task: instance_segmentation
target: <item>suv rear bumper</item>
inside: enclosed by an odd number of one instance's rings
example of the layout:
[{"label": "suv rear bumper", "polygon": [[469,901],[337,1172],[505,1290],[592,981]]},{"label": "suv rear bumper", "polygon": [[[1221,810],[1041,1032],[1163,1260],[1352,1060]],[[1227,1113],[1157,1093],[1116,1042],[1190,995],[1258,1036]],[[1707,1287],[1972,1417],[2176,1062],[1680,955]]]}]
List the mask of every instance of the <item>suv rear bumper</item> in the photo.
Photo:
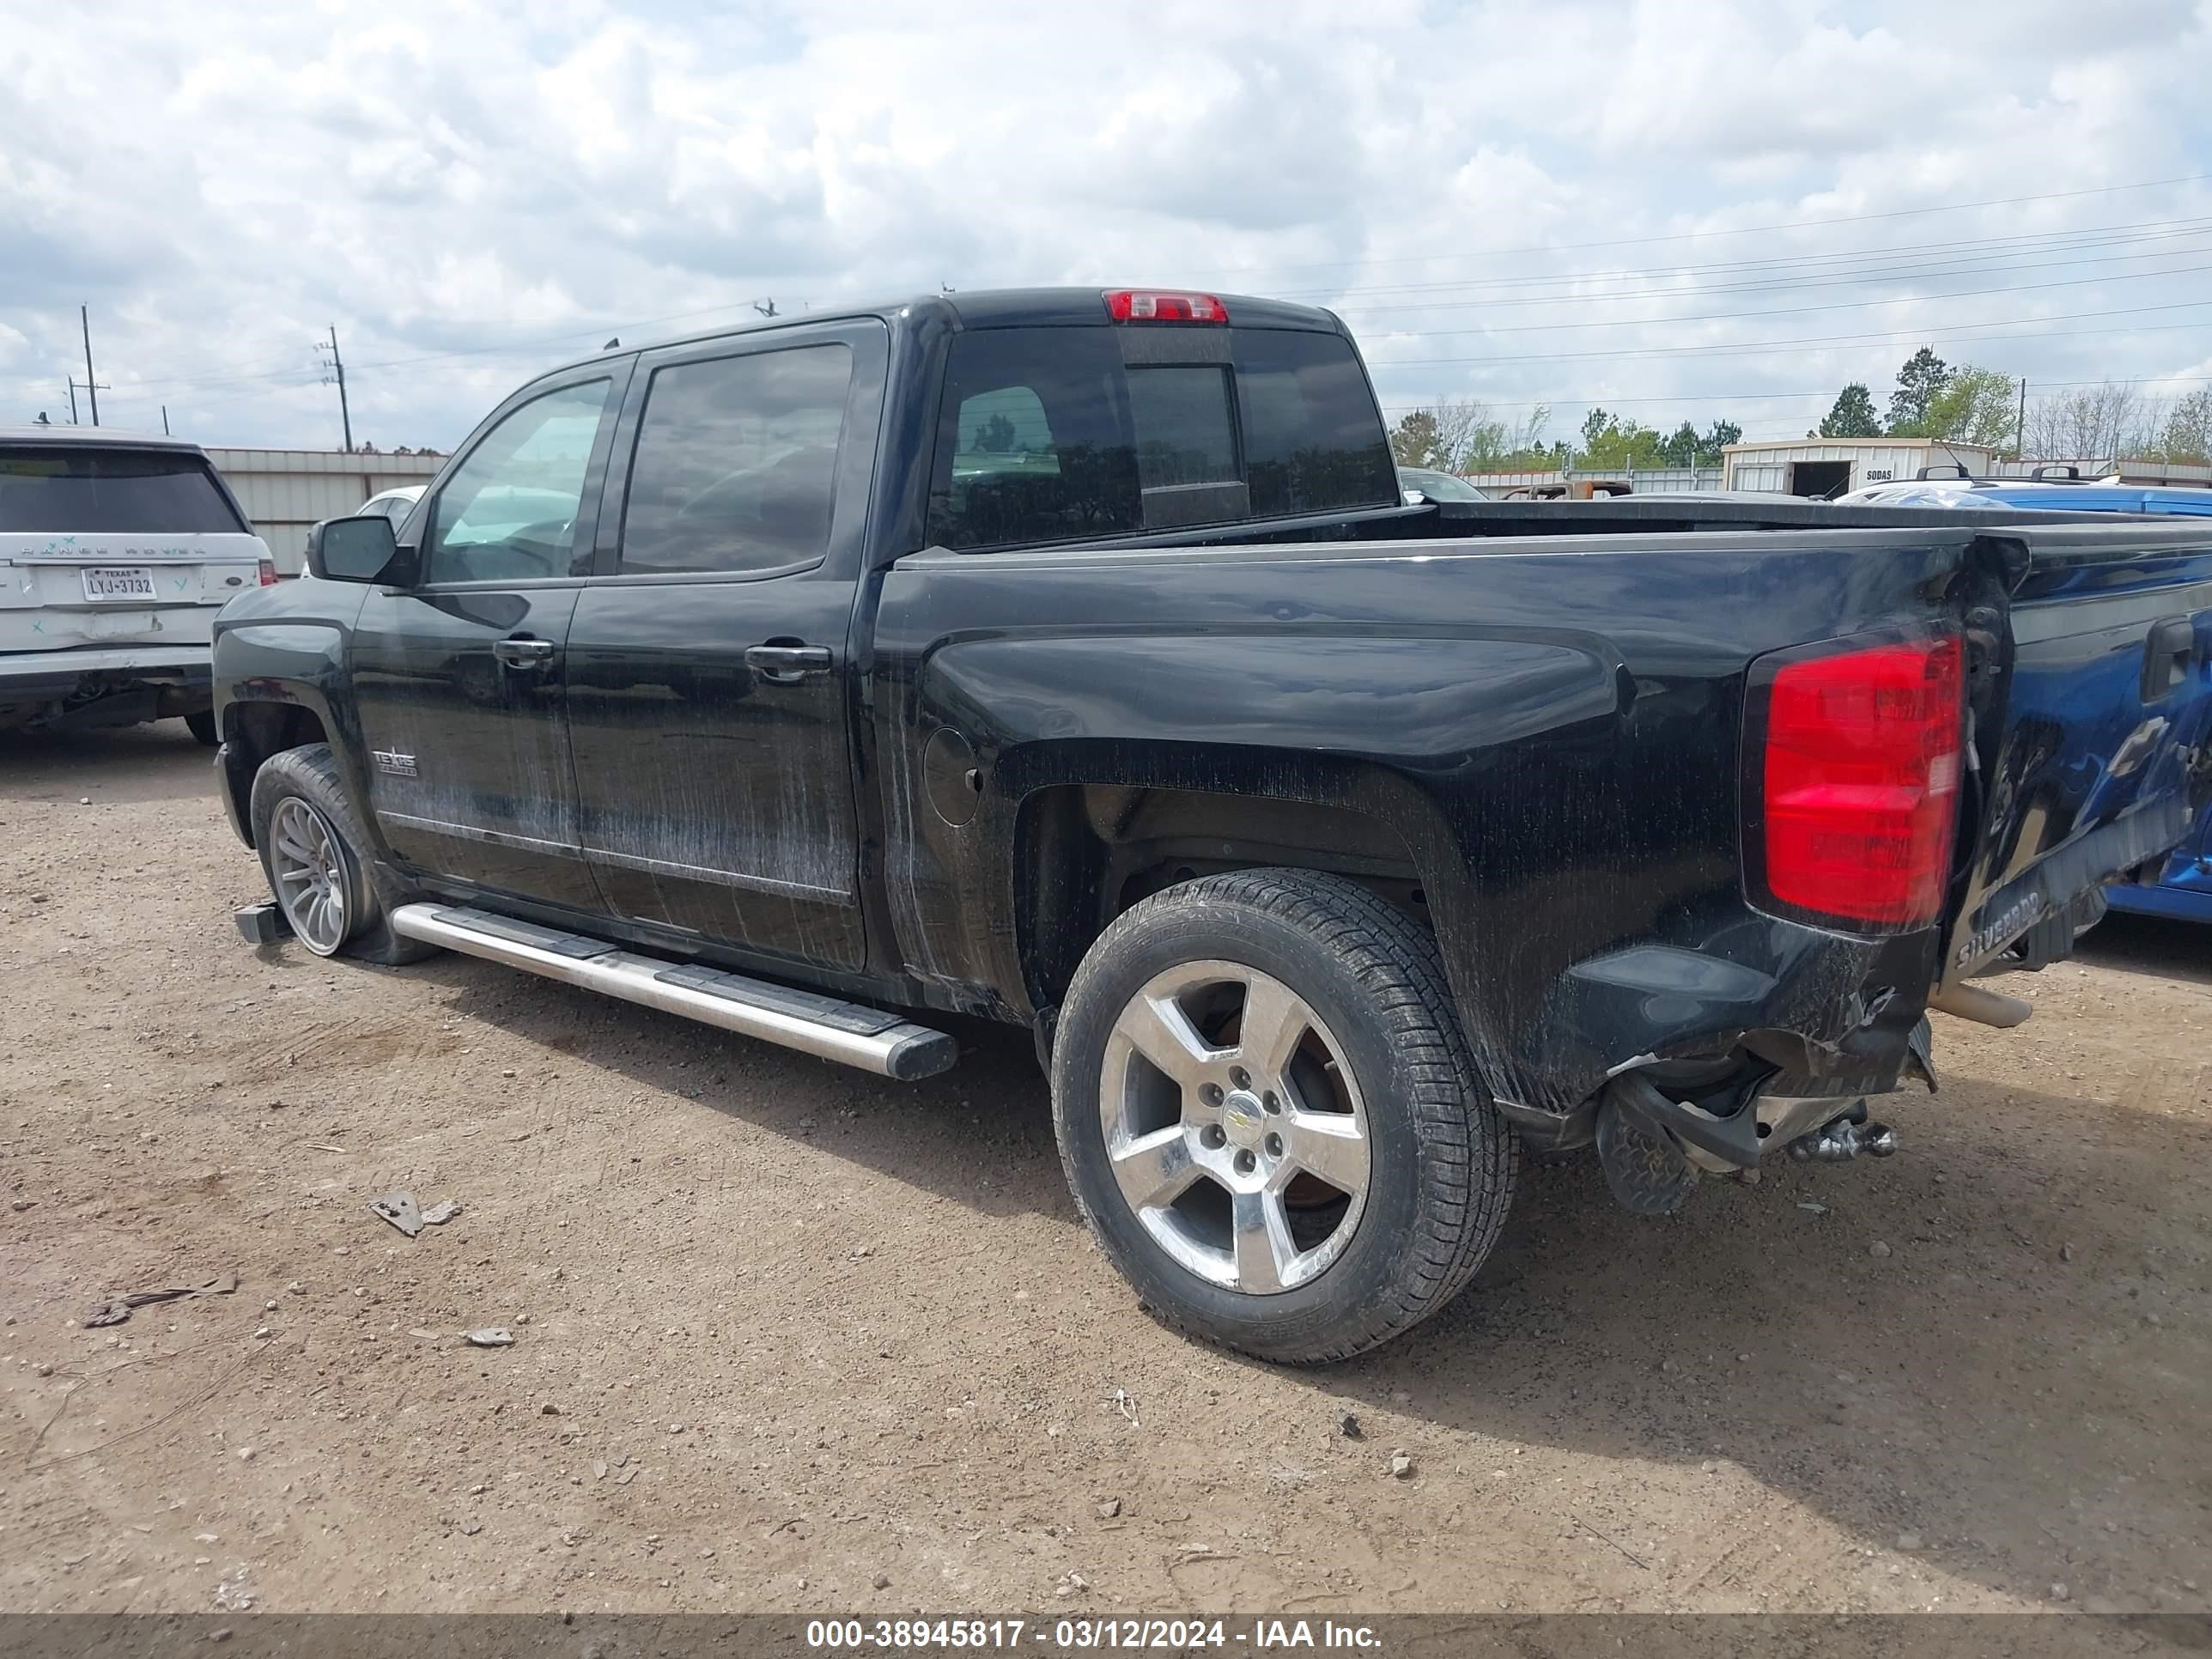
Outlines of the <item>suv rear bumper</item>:
[{"label": "suv rear bumper", "polygon": [[0,730],[115,726],[166,718],[194,716],[213,708],[211,652],[207,645],[182,644],[162,647],[89,647],[47,652],[0,653]]},{"label": "suv rear bumper", "polygon": [[11,701],[67,695],[85,674],[128,680],[144,673],[169,682],[182,675],[184,684],[205,688],[211,684],[211,646],[204,643],[152,647],[88,647],[45,652],[0,653],[0,694]]}]

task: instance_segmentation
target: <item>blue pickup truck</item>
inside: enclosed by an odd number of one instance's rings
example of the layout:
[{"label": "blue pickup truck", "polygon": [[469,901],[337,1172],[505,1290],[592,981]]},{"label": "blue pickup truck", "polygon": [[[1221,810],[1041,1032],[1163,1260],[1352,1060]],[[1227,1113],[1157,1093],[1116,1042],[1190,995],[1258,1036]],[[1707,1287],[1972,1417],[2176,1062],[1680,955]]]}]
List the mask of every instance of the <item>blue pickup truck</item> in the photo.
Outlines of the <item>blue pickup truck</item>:
[{"label": "blue pickup truck", "polygon": [[[2212,489],[2145,487],[2092,483],[1999,483],[1958,480],[1929,480],[1919,483],[1874,486],[1844,499],[1855,504],[1919,505],[1952,508],[1982,507],[2212,518]],[[2186,840],[2162,858],[2138,866],[2129,879],[2108,886],[2105,898],[2112,909],[2212,923],[2212,809],[2206,810]]]}]

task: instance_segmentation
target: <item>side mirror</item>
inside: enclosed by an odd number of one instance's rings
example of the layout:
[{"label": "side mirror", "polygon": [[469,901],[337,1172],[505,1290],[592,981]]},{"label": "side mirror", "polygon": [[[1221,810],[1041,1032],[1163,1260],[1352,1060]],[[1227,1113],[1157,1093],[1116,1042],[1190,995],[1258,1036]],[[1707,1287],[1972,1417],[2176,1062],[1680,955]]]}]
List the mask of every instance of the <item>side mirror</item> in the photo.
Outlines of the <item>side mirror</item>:
[{"label": "side mirror", "polygon": [[395,563],[398,550],[392,521],[382,514],[362,514],[319,521],[310,529],[305,558],[310,574],[320,579],[372,584],[386,578]]}]

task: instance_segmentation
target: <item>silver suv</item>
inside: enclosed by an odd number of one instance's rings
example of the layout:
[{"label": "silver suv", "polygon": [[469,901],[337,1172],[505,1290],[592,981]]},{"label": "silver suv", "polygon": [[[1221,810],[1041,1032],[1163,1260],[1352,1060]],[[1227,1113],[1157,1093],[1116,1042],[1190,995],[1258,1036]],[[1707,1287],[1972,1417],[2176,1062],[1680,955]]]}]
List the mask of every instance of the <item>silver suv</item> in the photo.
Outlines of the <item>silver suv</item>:
[{"label": "silver suv", "polygon": [[217,741],[210,686],[211,621],[224,603],[244,589],[276,580],[270,553],[201,448],[186,441],[102,428],[36,426],[0,428],[0,730],[114,726],[181,716],[204,744]]}]

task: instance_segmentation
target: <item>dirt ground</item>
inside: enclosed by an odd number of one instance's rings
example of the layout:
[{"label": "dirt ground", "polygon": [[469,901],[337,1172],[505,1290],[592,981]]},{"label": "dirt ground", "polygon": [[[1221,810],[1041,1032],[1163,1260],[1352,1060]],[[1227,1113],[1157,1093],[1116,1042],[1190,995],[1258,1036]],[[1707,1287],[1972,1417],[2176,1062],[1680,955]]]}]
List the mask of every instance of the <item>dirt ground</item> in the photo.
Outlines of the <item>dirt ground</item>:
[{"label": "dirt ground", "polygon": [[[2212,931],[2108,921],[2078,962],[2007,981],[2039,1013],[2009,1034],[1937,1020],[1944,1089],[1883,1103],[1905,1147],[1888,1163],[1771,1167],[1758,1187],[1710,1185],[1665,1224],[1620,1213],[1590,1162],[1529,1169],[1504,1243],[1468,1295],[1406,1341],[1336,1370],[1283,1372],[1183,1342],[1145,1316],[1073,1218],[1026,1035],[963,1027],[963,1063],[921,1086],[894,1085],[455,956],[391,971],[245,945],[228,913],[262,894],[257,866],[223,825],[204,751],[175,725],[0,747],[0,1609],[1088,1611],[2207,1609],[2212,1547]],[[83,1326],[104,1296],[229,1273],[236,1293],[143,1308],[120,1328]],[[463,1200],[463,1217],[410,1242],[365,1207],[390,1188]],[[499,1324],[517,1340],[495,1352],[462,1346],[463,1328]]]}]

